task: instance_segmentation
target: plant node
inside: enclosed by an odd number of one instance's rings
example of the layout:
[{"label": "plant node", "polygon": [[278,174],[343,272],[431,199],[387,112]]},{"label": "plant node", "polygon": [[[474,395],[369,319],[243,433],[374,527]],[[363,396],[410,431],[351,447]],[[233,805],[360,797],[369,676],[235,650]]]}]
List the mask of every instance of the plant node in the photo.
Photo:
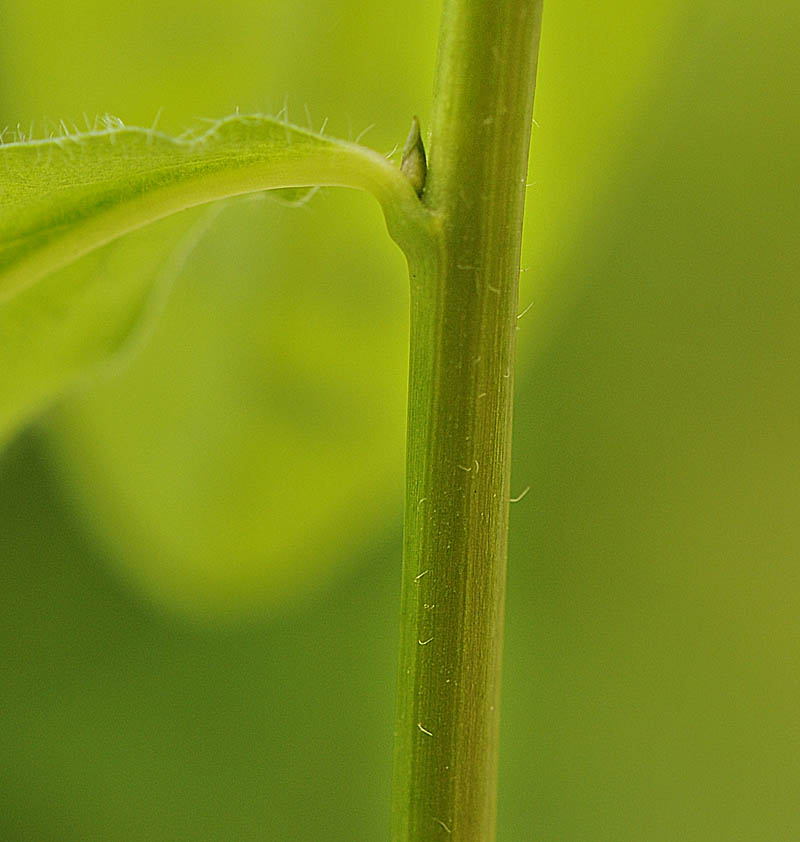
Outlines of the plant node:
[{"label": "plant node", "polygon": [[426,154],[420,131],[420,125],[418,117],[414,116],[409,134],[402,152],[400,169],[410,181],[418,196],[422,196],[425,184],[427,172]]}]

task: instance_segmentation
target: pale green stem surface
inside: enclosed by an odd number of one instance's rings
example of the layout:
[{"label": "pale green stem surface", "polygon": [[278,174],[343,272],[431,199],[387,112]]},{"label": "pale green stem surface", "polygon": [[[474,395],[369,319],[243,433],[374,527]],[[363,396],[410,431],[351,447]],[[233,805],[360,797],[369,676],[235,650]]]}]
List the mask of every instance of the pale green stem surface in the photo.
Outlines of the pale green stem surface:
[{"label": "pale green stem surface", "polygon": [[423,200],[433,217],[436,241],[435,260],[416,266],[412,258],[412,313],[406,498],[400,655],[395,750],[392,842],[491,842],[495,836],[498,715],[510,477],[511,418],[520,249],[542,0],[446,0],[442,19],[428,171]]}]

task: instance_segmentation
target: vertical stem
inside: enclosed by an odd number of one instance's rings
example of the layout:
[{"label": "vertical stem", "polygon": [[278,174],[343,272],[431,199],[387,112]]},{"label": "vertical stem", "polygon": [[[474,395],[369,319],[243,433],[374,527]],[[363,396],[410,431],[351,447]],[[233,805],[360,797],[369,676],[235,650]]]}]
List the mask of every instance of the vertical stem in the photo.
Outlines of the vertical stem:
[{"label": "vertical stem", "polygon": [[511,421],[520,246],[542,0],[445,0],[436,77],[428,174],[423,199],[433,219],[437,237],[435,266],[412,267],[412,312],[407,471],[400,656],[394,777],[393,842],[493,842],[495,821],[498,718],[509,494]]}]

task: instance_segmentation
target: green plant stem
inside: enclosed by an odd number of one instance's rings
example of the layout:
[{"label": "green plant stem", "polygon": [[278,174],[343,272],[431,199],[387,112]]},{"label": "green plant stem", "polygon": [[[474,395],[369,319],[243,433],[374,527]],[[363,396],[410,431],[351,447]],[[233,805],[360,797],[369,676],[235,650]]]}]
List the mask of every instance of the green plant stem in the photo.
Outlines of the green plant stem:
[{"label": "green plant stem", "polygon": [[499,698],[509,494],[511,422],[520,247],[542,0],[446,0],[442,19],[428,171],[423,200],[433,218],[436,241],[434,265],[412,266],[412,318],[401,632],[394,773],[392,842],[490,842],[494,840]]}]

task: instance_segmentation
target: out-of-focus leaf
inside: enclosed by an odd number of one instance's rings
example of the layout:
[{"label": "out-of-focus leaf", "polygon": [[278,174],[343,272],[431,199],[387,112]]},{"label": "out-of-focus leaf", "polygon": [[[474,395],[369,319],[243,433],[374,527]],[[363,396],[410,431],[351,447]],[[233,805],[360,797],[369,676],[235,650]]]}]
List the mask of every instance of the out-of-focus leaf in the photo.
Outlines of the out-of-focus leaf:
[{"label": "out-of-focus leaf", "polygon": [[187,255],[207,227],[210,212],[198,209],[177,214],[99,249],[47,277],[0,306],[0,348],[3,352],[0,373],[0,442],[57,395],[81,378],[82,373],[95,373],[102,360],[113,370],[132,355],[151,328],[173,279]]},{"label": "out-of-focus leaf", "polygon": [[[55,460],[78,511],[111,562],[144,593],[162,605],[190,614],[231,615],[273,604],[323,581],[346,561],[375,526],[400,511],[407,353],[408,294],[402,256],[382,235],[380,215],[353,192],[324,193],[299,212],[270,201],[233,203],[226,208],[186,263],[152,337],[131,366],[62,403],[47,425]],[[351,223],[357,213],[373,235],[353,248]],[[334,241],[312,237],[321,217]]]}]

